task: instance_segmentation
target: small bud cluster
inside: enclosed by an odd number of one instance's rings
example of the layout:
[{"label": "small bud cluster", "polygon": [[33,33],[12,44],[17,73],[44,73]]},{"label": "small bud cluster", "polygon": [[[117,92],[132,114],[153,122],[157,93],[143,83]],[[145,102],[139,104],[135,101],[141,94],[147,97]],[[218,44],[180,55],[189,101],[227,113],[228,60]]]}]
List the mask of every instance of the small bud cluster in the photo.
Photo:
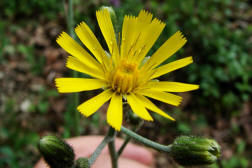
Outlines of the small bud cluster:
[{"label": "small bud cluster", "polygon": [[89,168],[90,167],[89,162],[87,158],[80,158],[76,160],[76,164],[75,168]]}]

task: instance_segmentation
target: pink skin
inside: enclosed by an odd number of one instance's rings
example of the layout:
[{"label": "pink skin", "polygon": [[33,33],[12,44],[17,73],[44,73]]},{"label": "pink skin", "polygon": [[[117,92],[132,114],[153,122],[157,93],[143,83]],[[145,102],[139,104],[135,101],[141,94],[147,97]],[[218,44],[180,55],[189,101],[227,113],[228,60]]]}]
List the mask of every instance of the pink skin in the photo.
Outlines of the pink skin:
[{"label": "pink skin", "polygon": [[[123,152],[119,160],[119,168],[151,168],[152,165],[154,161],[153,154],[150,150],[144,148],[134,144],[129,143],[126,147]],[[71,138],[66,140],[73,148],[75,152],[76,156],[76,160],[79,157],[89,157],[98,145],[99,145],[103,138],[102,136],[81,136],[83,137],[79,137]],[[102,153],[98,158],[92,167],[93,168],[111,168],[111,162],[107,146],[102,152]],[[48,167],[42,159],[40,159],[37,163],[34,168],[46,168]],[[115,142],[117,151],[123,143],[123,139],[117,138]]]}]

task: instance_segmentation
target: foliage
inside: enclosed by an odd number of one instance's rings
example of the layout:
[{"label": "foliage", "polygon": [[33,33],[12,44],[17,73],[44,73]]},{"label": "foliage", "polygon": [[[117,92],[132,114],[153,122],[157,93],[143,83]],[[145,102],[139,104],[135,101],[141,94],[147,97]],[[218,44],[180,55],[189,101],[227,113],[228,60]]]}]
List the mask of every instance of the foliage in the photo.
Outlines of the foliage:
[{"label": "foliage", "polygon": [[24,156],[31,156],[35,154],[36,145],[39,139],[39,138],[38,134],[32,131],[18,126],[17,115],[14,111],[13,107],[14,107],[15,102],[13,99],[9,99],[5,105],[5,109],[4,109],[3,113],[0,114],[1,118],[5,118],[4,122],[2,123],[4,126],[0,128],[0,142],[1,146],[0,151],[1,158],[0,159],[0,167],[11,167],[16,168],[23,167],[32,168],[31,163],[37,159],[35,158],[30,158],[28,162]]},{"label": "foliage", "polygon": [[3,9],[1,14],[0,16],[5,17],[12,18],[10,19],[19,18],[34,17],[35,20],[38,14],[44,17],[49,19],[53,19],[57,17],[58,11],[59,13],[62,9],[62,4],[63,4],[61,0],[42,0],[44,1],[36,0],[28,0],[30,1],[24,0],[2,0],[0,3],[0,9]]},{"label": "foliage", "polygon": [[[183,33],[184,32],[190,44],[187,48],[184,54],[193,54],[196,63],[190,66],[182,75],[187,78],[193,83],[198,82],[201,87],[201,92],[196,96],[201,98],[199,101],[201,106],[209,106],[210,104],[211,110],[218,112],[223,112],[223,110],[235,110],[245,101],[249,99],[252,92],[249,82],[252,76],[251,69],[252,58],[250,56],[249,51],[251,44],[247,39],[252,30],[248,30],[246,26],[239,25],[245,15],[238,14],[238,13],[248,9],[245,1],[230,1],[232,0],[221,1],[217,0],[213,1],[184,1],[180,0],[176,1],[171,1],[167,0],[160,5],[155,1],[151,1],[150,5],[152,9],[159,13],[163,14],[169,29],[166,33],[172,33],[178,29],[179,26]],[[156,7],[161,6],[161,9]]]}]

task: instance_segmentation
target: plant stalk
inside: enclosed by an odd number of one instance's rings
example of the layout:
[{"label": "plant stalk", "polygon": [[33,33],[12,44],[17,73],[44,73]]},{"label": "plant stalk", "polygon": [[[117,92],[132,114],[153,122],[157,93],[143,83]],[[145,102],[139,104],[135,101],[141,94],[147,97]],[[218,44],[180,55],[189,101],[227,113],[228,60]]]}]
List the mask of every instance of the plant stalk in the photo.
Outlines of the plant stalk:
[{"label": "plant stalk", "polygon": [[[67,8],[65,8],[66,19],[67,23],[67,28],[68,32],[73,39],[75,39],[75,36],[73,28],[74,24],[74,13],[73,4],[73,0],[68,0],[68,3]],[[80,118],[79,113],[75,108],[74,113],[74,132],[76,136],[80,135],[79,118]],[[79,103],[79,93],[74,93],[73,96],[73,101],[74,107],[77,107]],[[73,71],[72,75],[75,79],[76,78],[78,77],[78,73],[77,71]],[[65,1],[66,0],[62,1],[65,2]]]},{"label": "plant stalk", "polygon": [[108,143],[108,146],[111,159],[112,167],[113,168],[118,168],[118,157],[115,147],[115,137],[116,133],[114,129],[111,127],[110,128],[111,133],[113,136],[112,140]]},{"label": "plant stalk", "polygon": [[134,139],[149,147],[156,149],[156,150],[168,153],[172,152],[171,151],[171,145],[162,145],[158,143],[155,142],[143,137],[128,129],[122,126],[121,129],[122,132]]},{"label": "plant stalk", "polygon": [[89,162],[90,167],[96,160],[101,153],[105,146],[112,141],[113,141],[115,136],[114,137],[115,133],[115,132],[113,128],[110,128],[108,132],[102,141],[99,145],[95,150],[91,156],[90,156],[88,160]]},{"label": "plant stalk", "polygon": [[124,142],[118,151],[118,155],[117,153],[118,157],[119,157],[122,153],[128,143],[130,142],[131,138],[130,136],[127,136]]},{"label": "plant stalk", "polygon": [[[124,142],[120,148],[119,149],[117,153],[118,157],[119,158],[125,148],[129,142],[130,142],[131,138],[130,136],[127,136]],[[136,132],[143,126],[144,122],[142,121],[141,121],[138,126],[135,127],[134,130]]]}]

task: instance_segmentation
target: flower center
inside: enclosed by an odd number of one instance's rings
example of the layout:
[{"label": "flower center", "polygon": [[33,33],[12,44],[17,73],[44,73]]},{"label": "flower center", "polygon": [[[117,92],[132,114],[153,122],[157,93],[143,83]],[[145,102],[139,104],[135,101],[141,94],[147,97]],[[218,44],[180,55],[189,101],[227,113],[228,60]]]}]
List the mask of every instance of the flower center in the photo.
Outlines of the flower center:
[{"label": "flower center", "polygon": [[138,71],[137,65],[132,63],[127,63],[126,61],[122,61],[114,70],[113,72],[112,70],[110,81],[112,89],[118,93],[128,93],[132,91],[137,85]]}]

